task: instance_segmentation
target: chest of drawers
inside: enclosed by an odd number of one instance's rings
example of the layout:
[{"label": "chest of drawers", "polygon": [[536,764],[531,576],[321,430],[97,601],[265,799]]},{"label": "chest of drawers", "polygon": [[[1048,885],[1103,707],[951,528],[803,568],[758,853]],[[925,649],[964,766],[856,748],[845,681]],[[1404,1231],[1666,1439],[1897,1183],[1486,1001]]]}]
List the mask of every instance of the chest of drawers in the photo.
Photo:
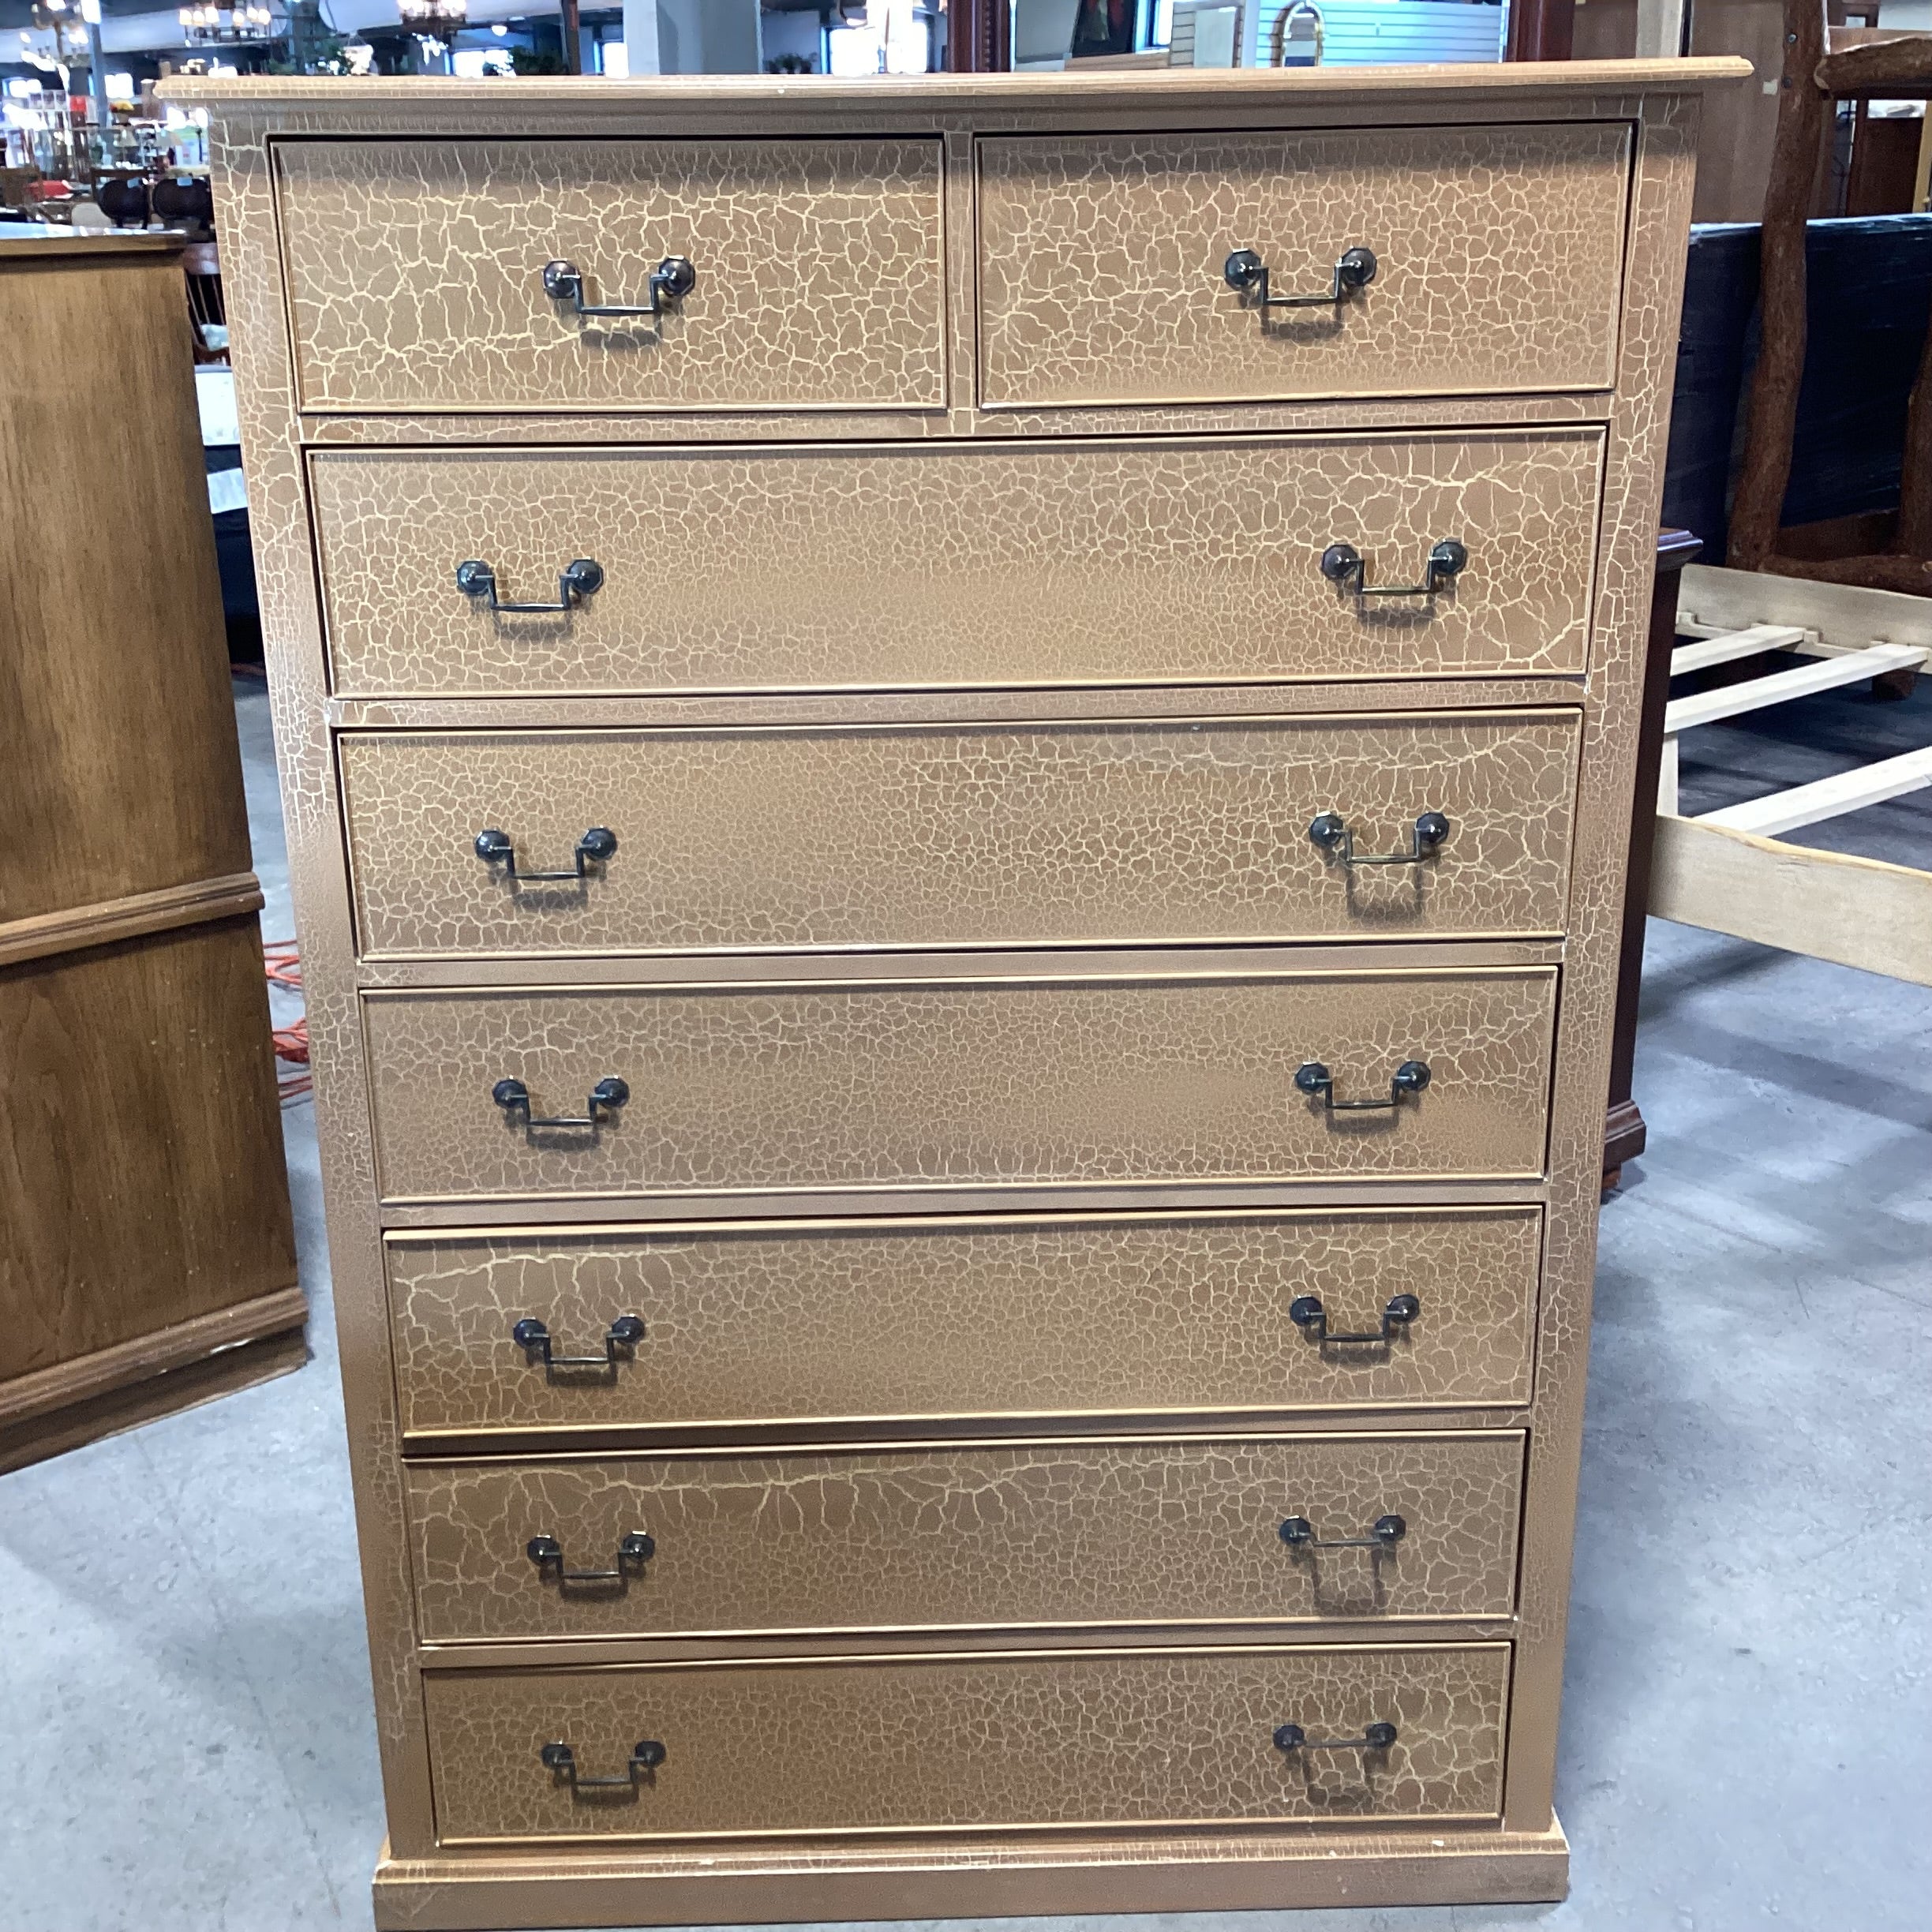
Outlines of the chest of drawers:
[{"label": "chest of drawers", "polygon": [[1740,62],[799,83],[176,83],[209,107],[304,949],[390,1831],[376,1894],[385,1926],[571,1926],[1554,1898],[1567,1880],[1552,1793],[1604,1103],[1645,620],[1700,95]]}]

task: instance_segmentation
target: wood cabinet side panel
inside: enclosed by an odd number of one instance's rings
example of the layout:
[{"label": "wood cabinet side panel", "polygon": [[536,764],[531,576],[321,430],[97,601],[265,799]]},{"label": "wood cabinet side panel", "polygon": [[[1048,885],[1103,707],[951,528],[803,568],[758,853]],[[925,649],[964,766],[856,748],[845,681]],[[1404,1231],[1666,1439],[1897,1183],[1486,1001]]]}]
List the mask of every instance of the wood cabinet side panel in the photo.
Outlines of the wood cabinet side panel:
[{"label": "wood cabinet side panel", "polygon": [[30,1375],[294,1284],[296,1265],[257,921],[252,915],[0,968],[0,1378]]},{"label": "wood cabinet side panel", "polygon": [[1641,700],[1698,130],[1699,100],[1686,96],[1648,103],[1639,133],[1634,179],[1619,349],[1619,388],[1613,416],[1595,608],[1593,664],[1581,767],[1568,942],[1559,1018],[1549,1156],[1549,1220],[1538,1324],[1537,1385],[1526,1504],[1522,1583],[1505,1819],[1509,1829],[1541,1832],[1551,1821],[1595,1263],[1603,1144]]},{"label": "wood cabinet side panel", "polygon": [[250,851],[212,526],[208,513],[183,279],[178,257],[170,253],[15,258],[0,264],[0,337],[7,359],[0,389],[0,924],[248,871]]}]

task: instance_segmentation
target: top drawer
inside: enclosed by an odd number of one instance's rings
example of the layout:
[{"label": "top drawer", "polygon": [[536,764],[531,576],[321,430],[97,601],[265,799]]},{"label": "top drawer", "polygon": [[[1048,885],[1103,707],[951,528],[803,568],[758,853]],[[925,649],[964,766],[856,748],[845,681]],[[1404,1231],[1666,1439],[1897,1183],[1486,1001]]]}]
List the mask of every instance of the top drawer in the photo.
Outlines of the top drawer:
[{"label": "top drawer", "polygon": [[[930,140],[758,141],[363,140],[280,142],[275,148],[298,398],[309,410],[431,412],[941,408],[945,401],[939,144]],[[638,317],[580,317],[569,294],[547,294],[543,271],[558,260],[580,271],[586,305],[644,306]],[[696,277],[689,291],[649,314],[652,272],[669,257],[687,260]]]},{"label": "top drawer", "polygon": [[[1517,126],[988,139],[979,143],[980,399],[989,408],[1523,392],[1608,388],[1614,379],[1631,134],[1622,122]],[[1231,253],[1251,249],[1267,268],[1271,297],[1321,294],[1335,288],[1338,260],[1351,248],[1373,253],[1374,278],[1340,300],[1260,310],[1223,274]]]}]

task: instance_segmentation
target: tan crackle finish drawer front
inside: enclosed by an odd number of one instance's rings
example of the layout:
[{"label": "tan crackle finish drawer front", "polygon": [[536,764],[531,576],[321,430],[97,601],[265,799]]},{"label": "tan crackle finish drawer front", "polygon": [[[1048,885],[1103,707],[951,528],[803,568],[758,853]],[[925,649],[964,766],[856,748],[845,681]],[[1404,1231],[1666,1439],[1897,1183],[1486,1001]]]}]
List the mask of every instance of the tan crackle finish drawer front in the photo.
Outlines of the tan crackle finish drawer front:
[{"label": "tan crackle finish drawer front", "polygon": [[[968,687],[1361,679],[1583,670],[1604,455],[1602,432],[1589,429],[1403,436],[737,450],[703,456],[676,451],[329,451],[312,455],[309,472],[335,688],[344,695]],[[1467,564],[1432,596],[1368,597],[1323,575],[1324,552],[1344,542],[1362,555],[1368,586],[1417,584],[1439,541],[1463,544]],[[563,614],[500,613],[457,583],[459,564],[487,564],[504,601],[557,601],[560,573],[578,558],[601,566],[603,579]]]},{"label": "tan crackle finish drawer front", "polygon": [[[338,741],[361,947],[368,955],[568,953],[1561,933],[1563,927],[1578,736],[1574,712],[1114,725],[348,735]],[[1352,867],[1341,847],[1316,843],[1309,827],[1332,814],[1362,858],[1416,850],[1417,864]],[[578,879],[525,879],[526,872],[570,872],[593,827],[614,834],[616,850]],[[485,862],[477,845],[485,829],[504,833],[511,856]]]},{"label": "tan crackle finish drawer front", "polygon": [[1454,1435],[1046,1443],[728,1459],[598,1460],[414,1465],[407,1475],[421,1631],[425,1642],[904,1627],[1505,1617],[1512,1611],[1523,1437],[1466,1432]]},{"label": "tan crackle finish drawer front", "polygon": [[[365,995],[379,1178],[391,1199],[1176,1183],[1326,1176],[1534,1176],[1542,1166],[1556,985],[1554,968],[1406,973],[1198,975],[1077,979],[429,992]],[[1318,1065],[1332,1076],[1331,1099],[1389,1103],[1376,1112],[1336,1112],[1296,1084],[1301,1069]],[[1426,1064],[1426,1089],[1395,1093],[1402,1069]],[[544,1127],[534,1121],[582,1119],[597,1091],[594,1127]]]},{"label": "tan crackle finish drawer front", "polygon": [[[438,1833],[444,1843],[515,1838],[650,1838],[1065,1829],[1081,1825],[1493,1818],[1499,1811],[1509,1653],[1507,1645],[1376,1649],[1270,1649],[945,1655],[917,1659],[425,1674]],[[1374,1750],[1278,1748],[1279,1728],[1295,1724],[1309,1740],[1363,1737],[1376,1724],[1393,1726],[1395,1739]],[[547,1768],[541,1751],[564,1744],[578,1776],[621,1778],[617,1788],[574,1788],[569,1769]],[[626,1775],[640,1744],[660,1747],[661,1762]]]},{"label": "tan crackle finish drawer front", "polygon": [[[299,403],[309,410],[451,413],[652,409],[938,408],[944,406],[943,288],[939,144],[932,139],[783,140],[286,140],[274,146]],[[689,260],[695,285],[653,319],[580,317],[571,295],[546,293],[545,264],[561,260],[580,271],[585,305],[649,306],[653,271],[671,256]]]},{"label": "tan crackle finish drawer front", "polygon": [[[998,137],[979,143],[980,388],[991,407],[1591,389],[1613,384],[1631,133],[1621,122],[1308,133]],[[1223,269],[1231,252],[1250,249],[1266,267],[1271,298],[1331,292],[1343,253],[1365,247],[1375,256],[1374,278],[1341,301],[1262,312],[1230,286]]]},{"label": "tan crackle finish drawer front", "polygon": [[[1343,1409],[1367,1406],[1518,1406],[1526,1401],[1541,1237],[1537,1209],[1504,1208],[1005,1219],[983,1217],[506,1234],[397,1234],[387,1248],[399,1391],[407,1432],[784,1421],[803,1426],[859,1418]],[[511,1336],[520,1321],[541,1321],[558,1354],[598,1353],[612,1322],[628,1313],[643,1322],[642,1341],[607,1372],[551,1372]],[[1315,1297],[1338,1333],[1376,1331],[1389,1301],[1406,1294],[1420,1305],[1384,1345],[1324,1343],[1288,1316],[1298,1298]]]}]

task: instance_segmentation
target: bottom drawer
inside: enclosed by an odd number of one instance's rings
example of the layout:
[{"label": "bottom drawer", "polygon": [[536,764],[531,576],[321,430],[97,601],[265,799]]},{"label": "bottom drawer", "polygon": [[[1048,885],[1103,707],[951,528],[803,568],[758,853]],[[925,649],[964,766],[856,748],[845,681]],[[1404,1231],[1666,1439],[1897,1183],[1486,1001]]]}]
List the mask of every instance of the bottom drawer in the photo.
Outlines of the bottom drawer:
[{"label": "bottom drawer", "polygon": [[439,1836],[444,1844],[526,1839],[832,1836],[1372,1819],[1487,1820],[1500,1814],[1510,1647],[1485,1644],[1395,1647],[1273,1647],[984,1653],[428,1673],[424,1679]]}]

